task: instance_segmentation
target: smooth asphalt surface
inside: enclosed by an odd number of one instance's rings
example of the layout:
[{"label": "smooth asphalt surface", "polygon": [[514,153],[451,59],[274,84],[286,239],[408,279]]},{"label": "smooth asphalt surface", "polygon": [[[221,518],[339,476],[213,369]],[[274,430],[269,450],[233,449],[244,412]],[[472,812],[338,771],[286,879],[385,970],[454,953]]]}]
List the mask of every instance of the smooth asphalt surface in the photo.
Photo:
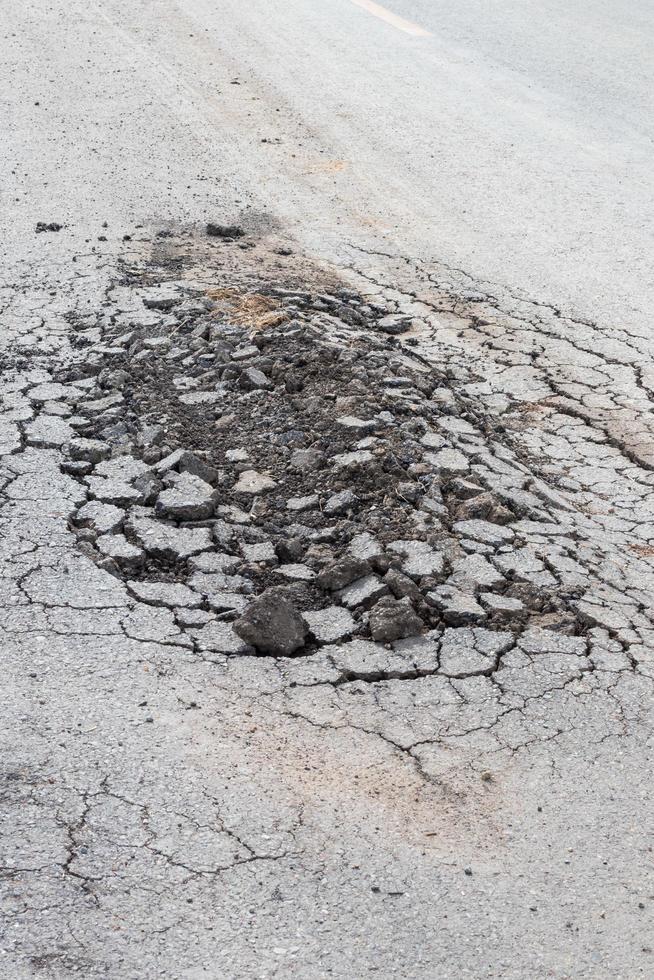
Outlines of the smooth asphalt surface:
[{"label": "smooth asphalt surface", "polygon": [[[385,8],[360,0],[201,0],[147,3],[14,4],[4,0],[6,71],[21,95],[9,134],[8,161],[19,158],[26,137],[37,142],[39,154],[26,173],[18,170],[20,209],[36,210],[41,192],[49,200],[48,168],[58,167],[57,205],[64,214],[98,217],[104,208],[123,207],[144,219],[159,218],[163,207],[201,220],[213,206],[248,204],[282,222],[319,252],[338,256],[345,242],[425,261],[434,271],[463,270],[465,285],[517,295],[608,326],[641,327],[651,308],[653,69],[651,56],[654,12],[647,3],[565,2],[394,2]],[[12,67],[14,57],[38,68]]]}]

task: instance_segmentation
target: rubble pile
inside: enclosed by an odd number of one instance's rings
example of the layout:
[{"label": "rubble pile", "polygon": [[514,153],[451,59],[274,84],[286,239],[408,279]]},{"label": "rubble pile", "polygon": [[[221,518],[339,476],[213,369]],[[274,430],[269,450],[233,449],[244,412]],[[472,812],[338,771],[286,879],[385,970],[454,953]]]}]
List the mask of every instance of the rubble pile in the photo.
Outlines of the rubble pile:
[{"label": "rubble pile", "polygon": [[[507,648],[484,638],[497,632],[511,641],[531,627],[575,634],[584,631],[571,605],[580,592],[574,578],[552,574],[552,559],[572,561],[573,545],[547,542],[554,521],[558,536],[565,532],[566,500],[517,458],[488,419],[477,418],[474,405],[457,394],[445,365],[439,375],[425,365],[412,347],[411,318],[369,302],[346,288],[328,294],[270,287],[213,290],[181,280],[144,286],[115,286],[116,307],[98,321],[74,323],[79,361],[59,378],[32,389],[29,400],[40,410],[28,432],[30,444],[64,449],[63,470],[78,480],[87,497],[71,519],[81,549],[102,568],[121,578],[137,601],[167,608],[198,649],[223,654],[298,655],[354,638],[380,644],[434,643],[457,629],[494,651]],[[496,669],[498,653],[482,654],[484,673]]]}]

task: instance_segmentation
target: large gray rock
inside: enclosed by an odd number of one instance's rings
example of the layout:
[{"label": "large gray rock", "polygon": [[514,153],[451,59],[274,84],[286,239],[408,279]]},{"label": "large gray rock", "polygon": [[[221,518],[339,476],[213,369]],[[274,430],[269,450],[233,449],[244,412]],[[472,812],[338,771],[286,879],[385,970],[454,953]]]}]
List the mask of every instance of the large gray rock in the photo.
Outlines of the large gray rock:
[{"label": "large gray rock", "polygon": [[106,443],[99,440],[78,437],[70,440],[67,447],[70,458],[77,461],[86,461],[95,464],[109,457],[112,448]]},{"label": "large gray rock", "polygon": [[413,608],[410,600],[407,596],[399,600],[389,597],[385,597],[375,604],[370,613],[369,621],[372,638],[377,642],[390,642],[418,634],[422,631],[424,624]]},{"label": "large gray rock", "polygon": [[486,617],[486,613],[483,608],[470,593],[459,591],[455,588],[448,586],[441,586],[426,595],[426,601],[440,611],[446,623],[453,626],[462,626],[483,621]]},{"label": "large gray rock", "polygon": [[127,524],[127,528],[134,536],[136,540],[149,555],[171,561],[181,560],[211,548],[211,534],[209,528],[179,528],[148,517],[134,517],[130,518]]},{"label": "large gray rock", "polygon": [[201,520],[212,516],[217,497],[217,493],[212,486],[198,477],[188,473],[180,473],[173,486],[161,492],[157,500],[155,509],[158,514],[178,520]]},{"label": "large gray rock", "polygon": [[289,464],[291,468],[303,472],[310,472],[319,469],[324,465],[325,459],[324,454],[318,450],[310,449],[297,449],[292,453]]},{"label": "large gray rock", "polygon": [[253,470],[246,470],[241,473],[238,482],[233,488],[235,493],[254,495],[270,491],[276,487],[275,481],[266,475]]},{"label": "large gray rock", "polygon": [[349,637],[357,629],[357,624],[349,611],[342,607],[333,605],[323,609],[304,613],[303,617],[309,627],[311,633],[318,643],[333,643]]},{"label": "large gray rock", "polygon": [[356,580],[338,593],[340,599],[343,604],[349,608],[353,609],[359,606],[367,608],[377,599],[380,598],[388,592],[387,588],[379,579],[376,575],[368,575]]},{"label": "large gray rock", "polygon": [[128,482],[95,476],[89,476],[84,479],[91,498],[102,502],[126,507],[131,504],[140,503],[142,498],[141,493]]},{"label": "large gray rock", "polygon": [[99,536],[95,544],[102,557],[111,558],[119,564],[126,567],[136,567],[142,564],[144,557],[143,551],[138,547],[129,542],[122,534],[116,533]]},{"label": "large gray rock", "polygon": [[171,453],[155,465],[154,471],[161,476],[174,470],[180,473],[188,473],[203,480],[208,484],[215,485],[220,482],[220,471],[210,465],[195,454],[187,450],[179,449]]},{"label": "large gray rock", "polygon": [[250,604],[241,618],[234,623],[234,629],[241,638],[256,648],[260,652],[280,656],[289,656],[302,647],[308,632],[308,627],[290,598],[287,590],[282,587],[274,587],[267,590]]},{"label": "large gray rock", "polygon": [[262,371],[255,367],[248,367],[242,373],[239,381],[240,385],[244,390],[267,389],[272,387],[270,380]]},{"label": "large gray rock", "polygon": [[357,557],[346,555],[321,571],[316,580],[318,585],[324,590],[337,590],[345,587],[354,581],[364,577],[371,570],[368,561]]},{"label": "large gray rock", "polygon": [[349,510],[357,506],[359,499],[356,494],[349,490],[344,490],[330,496],[324,507],[324,513],[331,515],[337,515],[345,513]]}]

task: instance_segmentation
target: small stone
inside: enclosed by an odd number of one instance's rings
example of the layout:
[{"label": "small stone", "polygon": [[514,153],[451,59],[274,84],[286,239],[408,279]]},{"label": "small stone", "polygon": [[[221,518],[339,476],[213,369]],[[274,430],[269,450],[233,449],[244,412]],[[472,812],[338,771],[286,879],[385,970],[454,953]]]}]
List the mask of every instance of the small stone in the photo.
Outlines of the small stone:
[{"label": "small stone", "polygon": [[[226,520],[222,521],[218,522],[214,525],[214,535],[218,534],[218,528],[222,526],[227,526],[226,521],[230,522],[237,525],[246,525],[251,523],[251,516],[240,508],[233,505],[219,505],[216,509],[216,513]],[[216,537],[217,542],[220,543],[219,538]],[[232,530],[232,535],[235,533]]]},{"label": "small stone", "polygon": [[247,562],[259,564],[277,564],[278,559],[272,542],[262,542],[253,544],[241,544],[241,550],[243,557]]},{"label": "small stone", "polygon": [[185,521],[206,519],[213,514],[217,493],[212,486],[200,478],[188,473],[181,473],[173,486],[161,492],[158,496],[154,511],[159,515]]},{"label": "small stone", "polygon": [[319,643],[333,643],[350,637],[358,626],[349,611],[339,606],[334,605],[323,609],[304,613],[303,617],[314,639]]},{"label": "small stone", "polygon": [[309,449],[296,449],[290,457],[289,466],[293,469],[303,472],[312,472],[323,467],[326,460],[324,454],[317,450]]},{"label": "small stone", "polygon": [[346,429],[355,433],[362,434],[370,433],[375,430],[376,424],[374,421],[365,421],[357,417],[356,416],[342,416],[336,419],[337,424]]},{"label": "small stone", "polygon": [[355,451],[336,455],[331,458],[330,462],[336,470],[356,470],[372,462],[374,458],[372,452],[364,450]]},{"label": "small stone", "polygon": [[341,602],[349,608],[355,608],[359,606],[369,607],[375,600],[382,597],[387,591],[387,587],[374,575],[368,575],[355,581],[341,590],[338,594]]},{"label": "small stone", "polygon": [[109,534],[98,537],[96,541],[96,546],[98,550],[104,557],[112,559],[122,566],[134,567],[142,564],[144,558],[143,551],[129,542],[122,534]]},{"label": "small stone", "polygon": [[234,492],[252,495],[268,492],[277,486],[276,482],[271,478],[256,471],[252,470],[247,470],[241,473],[238,481],[234,488]]},{"label": "small stone", "polygon": [[341,589],[358,579],[365,577],[370,570],[370,566],[367,560],[347,555],[323,569],[317,577],[316,582],[322,589],[332,591]]},{"label": "small stone", "polygon": [[284,564],[275,569],[275,573],[294,581],[311,581],[316,577],[316,573],[306,565],[292,563],[290,564]]},{"label": "small stone", "polygon": [[358,496],[350,490],[344,490],[329,497],[324,506],[323,510],[326,515],[337,515],[345,513],[355,508],[359,502]]},{"label": "small stone", "polygon": [[146,308],[153,310],[164,311],[168,311],[180,303],[183,298],[179,291],[176,287],[164,284],[164,285],[145,287],[140,290],[141,298]]},{"label": "small stone", "polygon": [[127,523],[127,528],[144,550],[153,557],[171,561],[180,561],[210,548],[212,543],[210,530],[206,528],[179,528],[161,521],[145,517],[132,517]]},{"label": "small stone", "polygon": [[468,473],[470,466],[467,458],[463,453],[458,450],[450,448],[444,448],[440,452],[434,453],[426,453],[423,458],[426,462],[430,463],[443,480]]},{"label": "small stone", "polygon": [[314,494],[306,496],[289,498],[286,504],[286,509],[295,512],[301,512],[316,509],[319,503],[319,498],[317,494]]},{"label": "small stone", "polygon": [[289,656],[302,647],[308,632],[308,627],[288,595],[288,591],[282,587],[275,587],[267,590],[250,604],[241,618],[235,622],[234,629],[243,640],[252,645],[260,652],[278,656]]},{"label": "small stone", "polygon": [[49,401],[70,400],[74,400],[82,396],[81,390],[69,387],[63,384],[56,382],[45,382],[30,389],[27,396],[31,402],[42,403]]},{"label": "small stone", "polygon": [[379,642],[389,642],[418,634],[423,630],[424,624],[413,608],[411,600],[407,597],[398,600],[390,597],[385,597],[375,604],[370,611],[369,622],[371,634],[374,641]]},{"label": "small stone", "polygon": [[231,463],[244,462],[249,459],[249,455],[248,451],[242,448],[225,451],[225,459]]},{"label": "small stone", "polygon": [[499,568],[517,582],[527,582],[542,588],[553,588],[558,584],[556,579],[546,568],[544,564],[530,549],[525,547],[496,557],[495,561]]},{"label": "small stone", "polygon": [[227,593],[244,594],[251,593],[253,589],[251,581],[242,575],[232,575],[222,572],[201,572],[197,571],[189,578],[188,583],[190,588],[204,596],[211,603],[216,593]]},{"label": "small stone", "polygon": [[400,314],[389,314],[377,321],[377,327],[382,331],[391,335],[397,335],[405,332],[411,327],[411,318]]},{"label": "small stone", "polygon": [[403,556],[402,569],[406,575],[416,578],[420,578],[424,576],[439,575],[444,571],[444,556],[440,553],[435,551],[428,543],[418,540],[400,540],[389,543],[388,550]]},{"label": "small stone", "polygon": [[353,557],[364,561],[383,555],[383,549],[379,542],[373,535],[368,532],[361,532],[353,537],[349,545],[348,550]]},{"label": "small stone", "polygon": [[234,571],[241,563],[238,557],[218,552],[211,551],[207,551],[189,558],[188,565],[190,569],[207,573],[219,573],[228,574]]},{"label": "small stone", "polygon": [[453,626],[466,625],[483,621],[486,617],[485,611],[470,593],[461,592],[447,586],[442,586],[427,594],[426,601],[440,610],[446,623]]},{"label": "small stone", "polygon": [[91,498],[103,502],[110,503],[120,506],[128,506],[132,504],[141,502],[141,493],[127,482],[94,476],[86,476],[85,481]]},{"label": "small stone", "polygon": [[383,582],[388,586],[395,597],[399,599],[407,597],[415,601],[420,600],[422,596],[421,592],[417,585],[410,577],[392,569],[384,576]]},{"label": "small stone", "polygon": [[512,634],[505,632],[493,632],[483,629],[446,629],[443,635],[440,654],[440,672],[449,677],[458,678],[491,673],[497,668],[501,654],[510,649],[514,642]]},{"label": "small stone", "polygon": [[480,602],[488,612],[488,613],[503,619],[509,619],[524,614],[526,610],[524,605],[520,600],[505,596],[492,593],[482,593],[479,597]]},{"label": "small stone", "polygon": [[224,395],[222,391],[194,391],[180,394],[178,397],[179,402],[185,405],[192,406],[206,404],[215,404],[223,399]]},{"label": "small stone", "polygon": [[111,453],[111,447],[105,443],[99,440],[78,437],[70,440],[66,448],[71,459],[87,461],[93,464],[95,464],[109,457]]},{"label": "small stone", "polygon": [[303,446],[307,440],[306,433],[301,430],[295,429],[291,429],[280,433],[275,436],[274,440],[278,445],[286,447],[290,449]]},{"label": "small stone", "polygon": [[441,449],[447,445],[445,440],[442,436],[432,432],[428,432],[422,437],[420,441],[422,445],[430,449]]},{"label": "small stone", "polygon": [[241,374],[239,381],[240,386],[245,390],[268,389],[272,387],[271,382],[263,372],[257,368],[253,367],[248,367]]},{"label": "small stone", "polygon": [[115,506],[97,501],[90,501],[82,506],[75,514],[74,519],[75,523],[81,527],[91,528],[97,534],[108,534],[119,530],[125,518],[125,513],[122,509]]},{"label": "small stone", "polygon": [[95,475],[114,480],[130,483],[138,476],[145,475],[150,473],[150,467],[146,464],[132,456],[128,455],[123,455],[110,459],[105,459],[99,462],[95,468]]},{"label": "small stone", "polygon": [[460,559],[452,563],[452,573],[446,584],[460,590],[471,592],[487,591],[502,586],[505,582],[504,576],[482,555],[476,553]]},{"label": "small stone", "polygon": [[259,351],[256,346],[250,344],[237,347],[232,353],[232,360],[239,361],[245,360],[251,357],[255,357],[259,355]]},{"label": "small stone", "polygon": [[47,414],[57,415],[58,417],[69,419],[72,415],[72,411],[66,403],[50,401],[42,404],[42,411]]},{"label": "small stone", "polygon": [[124,396],[118,392],[85,402],[83,407],[84,411],[90,414],[100,414],[112,408],[116,408],[124,402]]}]

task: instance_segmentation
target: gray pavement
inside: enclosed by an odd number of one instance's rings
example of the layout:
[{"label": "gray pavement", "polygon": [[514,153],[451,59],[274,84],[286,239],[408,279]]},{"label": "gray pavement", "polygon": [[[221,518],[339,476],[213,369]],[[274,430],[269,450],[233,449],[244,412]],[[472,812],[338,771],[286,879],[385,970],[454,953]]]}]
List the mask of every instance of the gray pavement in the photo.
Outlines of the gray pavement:
[{"label": "gray pavement", "polygon": [[[0,618],[5,710],[2,731],[2,974],[9,977],[180,977],[634,978],[652,976],[653,467],[651,296],[651,11],[643,4],[432,4],[400,0],[382,9],[345,0],[33,3],[3,0],[2,141],[4,161],[0,301],[0,541],[3,557]],[[316,633],[300,656],[255,655],[232,632],[246,597],[270,584],[245,548],[273,543],[286,575],[320,579],[354,532],[379,535],[384,547],[362,577],[390,597],[390,573],[424,622],[423,640],[377,632],[374,601],[304,584],[309,621],[333,602],[347,628],[335,643]],[[351,436],[365,474],[333,454],[342,434],[304,419],[328,465],[299,479],[270,441],[296,428],[293,389],[270,353],[233,350],[230,322],[255,337],[269,308],[250,305],[264,290],[283,286],[281,319],[295,317],[326,366],[334,349],[344,354],[340,389],[313,392],[307,412],[328,420],[333,406],[368,428]],[[132,557],[147,545],[120,532],[125,520],[177,521],[158,504],[184,479],[177,462],[139,484],[165,457],[160,445],[219,454],[220,523],[232,535],[223,555],[219,529],[205,551],[233,563],[229,596],[216,599],[190,566]],[[245,500],[236,483],[246,464],[223,453],[244,447],[253,468],[268,474],[300,511],[292,519]],[[142,600],[130,577],[152,578],[185,586],[213,633],[193,625],[188,611]],[[100,448],[135,469],[121,479],[70,448],[85,419]],[[367,505],[335,515],[336,537],[324,535],[324,506],[349,483]],[[90,497],[102,499],[122,515],[103,533],[78,517]],[[148,300],[147,288],[160,283],[200,318],[195,335],[171,306]],[[314,361],[276,330],[274,303],[268,344],[290,343],[287,374],[308,371]],[[205,237],[206,221],[242,224],[244,248]],[[151,456],[142,438],[149,412],[168,420]],[[378,500],[364,470],[375,453],[388,460]],[[411,326],[397,341],[378,326],[383,314]],[[265,376],[260,390],[240,373],[244,363]],[[202,319],[217,312],[229,323],[225,335]],[[419,548],[393,539],[398,520]],[[34,233],[38,221],[62,223],[61,231]],[[227,374],[210,378],[217,357],[226,357]]]}]

